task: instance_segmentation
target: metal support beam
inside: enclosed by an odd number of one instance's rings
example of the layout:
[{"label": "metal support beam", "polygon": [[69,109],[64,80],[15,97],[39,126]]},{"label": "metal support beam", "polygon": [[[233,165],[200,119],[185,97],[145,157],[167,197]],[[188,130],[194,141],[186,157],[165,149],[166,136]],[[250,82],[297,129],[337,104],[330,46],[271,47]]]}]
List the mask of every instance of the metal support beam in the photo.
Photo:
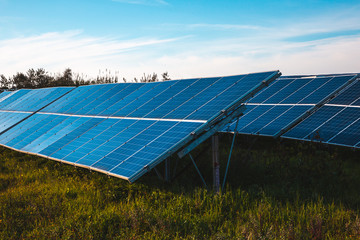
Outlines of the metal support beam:
[{"label": "metal support beam", "polygon": [[213,135],[212,138],[212,148],[213,166],[213,188],[216,193],[218,193],[220,190],[220,167],[219,156],[218,135]]},{"label": "metal support beam", "polygon": [[170,162],[170,158],[167,158],[165,161],[165,172],[164,176],[166,177],[164,177],[166,182],[170,182],[171,178],[170,171],[170,166],[171,166]]},{"label": "metal support beam", "polygon": [[191,154],[190,153],[188,154],[193,164],[201,179],[205,187],[207,188],[207,185],[203,177],[196,164]]},{"label": "metal support beam", "polygon": [[164,179],[161,175],[159,171],[158,171],[156,167],[154,167],[154,169],[157,175],[160,180],[164,180]]},{"label": "metal support beam", "polygon": [[234,145],[237,132],[238,122],[239,122],[239,118],[238,117],[236,124],[234,133],[232,141],[232,143],[229,155],[227,164],[225,173],[222,185],[222,189],[226,188],[225,187],[226,178],[227,176],[229,167],[232,154]]}]

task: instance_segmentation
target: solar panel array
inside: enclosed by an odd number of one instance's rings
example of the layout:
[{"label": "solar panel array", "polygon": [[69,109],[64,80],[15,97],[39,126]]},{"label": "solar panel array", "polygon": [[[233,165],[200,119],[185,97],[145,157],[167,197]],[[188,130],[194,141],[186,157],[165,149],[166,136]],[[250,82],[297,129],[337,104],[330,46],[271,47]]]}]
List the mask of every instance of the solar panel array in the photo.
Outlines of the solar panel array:
[{"label": "solar panel array", "polygon": [[222,126],[238,114],[242,103],[266,85],[279,76],[279,71],[267,72],[225,77],[191,79],[149,83],[128,83],[82,86],[75,88],[53,88],[34,90],[19,90],[6,95],[0,95],[0,121],[4,126],[0,136],[0,144],[19,151],[35,154],[68,163],[92,169],[129,180],[134,181],[167,157],[184,147],[195,138],[212,127],[216,129],[217,125]]},{"label": "solar panel array", "polygon": [[[269,86],[256,94],[247,104],[247,109],[239,119],[237,133],[289,138],[316,141],[347,146],[360,147],[360,84],[355,73],[350,75],[318,76],[298,76],[280,77]],[[235,132],[235,121],[224,130],[230,132]]]},{"label": "solar panel array", "polygon": [[323,106],[317,111],[288,132],[282,136],[286,138],[290,138],[322,142],[332,144],[354,147],[360,148],[360,81],[355,81],[355,82],[329,102]]}]

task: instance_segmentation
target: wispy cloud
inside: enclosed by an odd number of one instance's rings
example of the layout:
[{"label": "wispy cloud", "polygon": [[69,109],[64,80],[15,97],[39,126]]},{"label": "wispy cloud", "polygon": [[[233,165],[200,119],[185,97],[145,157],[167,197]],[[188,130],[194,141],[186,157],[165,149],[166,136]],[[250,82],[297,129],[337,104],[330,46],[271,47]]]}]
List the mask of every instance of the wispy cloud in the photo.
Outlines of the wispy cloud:
[{"label": "wispy cloud", "polygon": [[51,71],[61,71],[66,67],[70,67],[82,72],[86,72],[90,74],[95,74],[101,68],[108,68],[115,67],[120,63],[124,63],[134,55],[142,49],[147,48],[151,49],[158,45],[170,43],[179,40],[175,38],[159,39],[145,38],[121,40],[112,38],[102,38],[85,36],[79,31],[69,31],[67,32],[57,32],[47,33],[35,36],[8,39],[0,41],[0,58],[1,74],[9,75],[21,71],[25,71],[30,68],[44,68]]},{"label": "wispy cloud", "polygon": [[152,6],[157,5],[169,5],[169,3],[163,0],[112,0],[113,2],[117,2],[130,4],[143,5],[148,5]]},{"label": "wispy cloud", "polygon": [[0,40],[0,64],[2,73],[9,75],[32,68],[41,67],[53,72],[61,71],[66,67],[70,67],[76,72],[85,73],[89,75],[96,75],[100,70],[109,69],[113,72],[120,72],[119,76],[129,79],[139,76],[143,73],[162,72],[168,71],[173,78],[181,78],[218,75],[225,75],[264,70],[279,69],[285,74],[306,74],[348,72],[360,72],[360,64],[358,57],[360,53],[360,17],[349,13],[349,17],[319,16],[300,23],[285,23],[269,27],[257,25],[195,23],[191,24],[176,24],[160,25],[166,29],[160,35],[182,36],[173,38],[156,38],[148,37],[133,39],[123,39],[87,36],[80,31],[59,32],[47,33],[40,35]]},{"label": "wispy cloud", "polygon": [[197,24],[190,24],[186,26],[189,28],[202,28],[207,29],[224,30],[260,30],[265,29],[264,27],[255,25],[250,25],[232,24],[210,24],[201,23]]}]

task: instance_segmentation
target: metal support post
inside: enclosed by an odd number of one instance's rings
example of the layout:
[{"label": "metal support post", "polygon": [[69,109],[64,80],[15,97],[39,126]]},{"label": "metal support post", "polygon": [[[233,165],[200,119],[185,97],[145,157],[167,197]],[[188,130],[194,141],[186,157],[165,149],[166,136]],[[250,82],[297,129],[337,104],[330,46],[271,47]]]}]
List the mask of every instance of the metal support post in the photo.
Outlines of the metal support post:
[{"label": "metal support post", "polygon": [[171,166],[170,162],[170,158],[167,158],[165,161],[165,175],[164,173],[165,177],[165,181],[168,182],[170,182],[171,178],[170,171],[170,164]]},{"label": "metal support post", "polygon": [[231,146],[229,155],[227,164],[222,185],[222,189],[224,190],[226,181],[226,179],[228,172],[231,158],[232,154],[235,141],[236,133],[237,135],[237,130],[239,119],[238,117],[236,124],[233,137]]},{"label": "metal support post", "polygon": [[212,138],[212,148],[213,166],[213,187],[215,192],[218,193],[220,190],[220,167],[219,156],[218,135],[213,135]]},{"label": "metal support post", "polygon": [[205,187],[206,189],[207,187],[207,185],[203,177],[196,164],[195,161],[190,153],[188,154],[193,164],[201,179]]}]

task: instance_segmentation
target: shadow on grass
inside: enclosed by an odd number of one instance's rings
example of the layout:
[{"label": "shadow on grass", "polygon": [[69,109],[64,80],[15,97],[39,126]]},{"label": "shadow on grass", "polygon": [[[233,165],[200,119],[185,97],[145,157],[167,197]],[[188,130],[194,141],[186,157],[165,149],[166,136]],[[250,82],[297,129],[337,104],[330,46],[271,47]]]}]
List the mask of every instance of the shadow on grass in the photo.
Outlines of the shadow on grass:
[{"label": "shadow on grass", "polygon": [[[261,198],[264,194],[282,202],[301,201],[305,202],[314,201],[320,198],[326,203],[340,203],[355,210],[360,208],[360,164],[359,151],[347,148],[314,143],[289,140],[278,141],[271,138],[238,135],[236,139],[226,183],[226,189],[235,189],[239,188],[248,192],[252,198]],[[172,170],[177,164],[177,173],[182,168],[186,167],[183,173],[170,183],[161,182],[153,170],[137,181],[151,188],[155,186],[178,193],[191,193],[197,188],[205,188],[189,158],[185,157],[176,164],[176,158],[172,160]],[[212,160],[210,139],[195,150],[194,156],[198,155],[197,160],[197,165],[205,179],[210,190],[212,186]],[[220,137],[221,182],[224,175],[231,144],[232,136],[223,133]],[[157,168],[161,174],[164,174],[164,164],[160,164]]]}]

